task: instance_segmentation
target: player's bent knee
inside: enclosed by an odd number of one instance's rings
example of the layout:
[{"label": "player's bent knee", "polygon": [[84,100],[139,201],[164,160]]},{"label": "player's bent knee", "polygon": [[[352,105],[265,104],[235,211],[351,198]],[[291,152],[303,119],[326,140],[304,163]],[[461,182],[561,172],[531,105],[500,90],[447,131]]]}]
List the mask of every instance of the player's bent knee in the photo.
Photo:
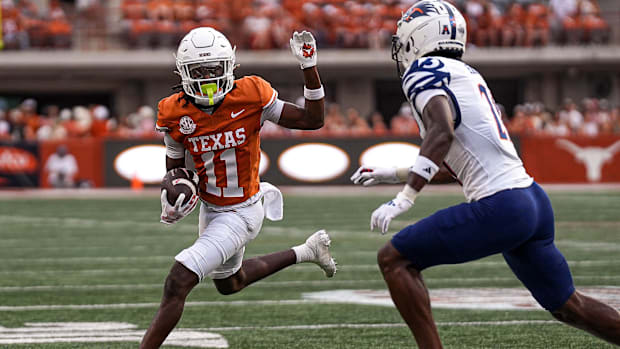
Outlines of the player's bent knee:
[{"label": "player's bent knee", "polygon": [[559,308],[550,312],[553,317],[560,321],[568,324],[575,325],[580,322],[580,319],[585,310],[584,307],[585,305],[581,296],[578,292],[574,292],[566,303]]},{"label": "player's bent knee", "polygon": [[164,297],[168,299],[175,298],[180,298],[184,299],[198,282],[198,277],[192,272],[181,264],[177,262],[172,268],[166,279],[164,287]]},{"label": "player's bent knee", "polygon": [[411,263],[400,254],[392,244],[391,242],[388,242],[380,249],[377,255],[377,259],[381,272],[385,275],[388,273],[393,272],[400,267],[405,267]]},{"label": "player's bent knee", "polygon": [[213,279],[214,283],[219,293],[223,295],[230,295],[238,292],[242,290],[245,286],[238,274],[235,274],[225,279]]}]

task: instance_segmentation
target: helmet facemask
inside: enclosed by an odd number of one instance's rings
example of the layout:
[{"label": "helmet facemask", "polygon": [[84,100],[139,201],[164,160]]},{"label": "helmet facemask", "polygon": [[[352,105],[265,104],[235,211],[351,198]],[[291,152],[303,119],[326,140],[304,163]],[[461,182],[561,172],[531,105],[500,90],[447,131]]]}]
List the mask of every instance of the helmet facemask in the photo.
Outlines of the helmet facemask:
[{"label": "helmet facemask", "polygon": [[[409,62],[406,58],[406,54],[408,54],[413,50],[417,50],[413,44],[413,37],[409,37],[409,39],[406,44],[403,43],[398,35],[392,35],[392,41],[391,54],[392,58],[396,63],[397,71],[399,78],[403,76],[407,67],[409,66]],[[414,60],[418,58],[412,59]]]},{"label": "helmet facemask", "polygon": [[199,102],[205,102],[206,105],[212,106],[220,102],[229,91],[233,89],[234,80],[234,76],[233,72],[235,67],[234,54],[234,48],[232,57],[219,58],[215,57],[206,57],[198,59],[183,61],[177,60],[177,68],[182,80],[182,85],[185,93],[194,98]]}]

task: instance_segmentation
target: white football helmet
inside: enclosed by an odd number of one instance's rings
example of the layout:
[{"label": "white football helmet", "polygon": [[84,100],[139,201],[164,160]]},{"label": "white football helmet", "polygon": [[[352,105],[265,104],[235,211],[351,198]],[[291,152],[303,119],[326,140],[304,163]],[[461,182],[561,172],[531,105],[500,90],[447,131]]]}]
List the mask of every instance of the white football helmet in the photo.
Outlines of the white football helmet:
[{"label": "white football helmet", "polygon": [[186,94],[194,98],[199,102],[203,102],[208,105],[214,105],[220,102],[233,87],[234,79],[233,71],[235,67],[235,50],[225,36],[215,29],[208,27],[202,27],[191,30],[180,42],[176,55],[176,62],[177,70],[181,77],[183,89]]},{"label": "white football helmet", "polygon": [[439,0],[423,0],[413,5],[402,17],[397,23],[397,32],[392,38],[392,59],[396,61],[399,77],[416,60],[432,52],[441,50],[454,51],[461,54],[465,52],[467,33],[465,18],[452,4]]}]

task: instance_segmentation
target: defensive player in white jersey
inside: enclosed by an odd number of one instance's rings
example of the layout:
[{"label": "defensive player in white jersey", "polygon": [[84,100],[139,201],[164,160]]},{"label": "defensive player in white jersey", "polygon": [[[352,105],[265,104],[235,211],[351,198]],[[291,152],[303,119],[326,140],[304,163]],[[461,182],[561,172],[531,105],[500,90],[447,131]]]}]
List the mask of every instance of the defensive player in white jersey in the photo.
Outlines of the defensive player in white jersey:
[{"label": "defensive player in white jersey", "polygon": [[620,314],[615,309],[576,291],[566,261],[554,244],[554,216],[548,197],[525,171],[498,113],[490,90],[478,72],[459,60],[466,49],[466,22],[455,7],[440,0],[426,0],[417,3],[406,12],[398,23],[397,33],[394,37],[392,54],[397,63],[404,91],[415,112],[423,140],[418,158],[411,168],[395,169],[361,167],[352,177],[353,183],[365,185],[406,182],[402,191],[391,201],[382,205],[371,214],[371,229],[377,228],[386,234],[391,220],[409,210],[422,189],[445,165],[461,183],[468,202],[441,210],[400,231],[378,252],[378,262],[395,304],[411,330],[419,347],[425,349],[442,348],[441,342],[432,315],[428,293],[420,271],[436,265],[462,263],[501,252],[513,271],[541,305],[560,321],[585,330],[611,343],[620,344]]}]

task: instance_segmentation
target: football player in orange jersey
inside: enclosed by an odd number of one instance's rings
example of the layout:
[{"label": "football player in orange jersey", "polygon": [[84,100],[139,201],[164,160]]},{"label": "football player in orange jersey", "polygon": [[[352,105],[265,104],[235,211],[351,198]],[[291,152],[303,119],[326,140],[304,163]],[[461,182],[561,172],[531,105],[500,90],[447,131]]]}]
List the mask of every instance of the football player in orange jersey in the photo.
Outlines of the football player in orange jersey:
[{"label": "football player in orange jersey", "polygon": [[[199,178],[199,198],[201,202],[199,220],[199,237],[193,245],[178,254],[166,280],[160,307],[142,341],[140,348],[156,348],[160,346],[181,317],[186,297],[193,288],[206,277],[212,278],[218,291],[223,294],[234,294],[254,282],[296,263],[311,262],[318,264],[329,278],[336,272],[336,265],[329,252],[330,239],[324,229],[314,233],[302,244],[290,249],[251,259],[243,260],[245,245],[258,235],[264,218],[282,219],[281,193],[273,185],[259,182],[260,141],[259,132],[263,122],[267,120],[291,129],[318,129],[324,125],[324,92],[316,66],[317,55],[315,39],[310,32],[294,33],[290,43],[293,54],[303,69],[305,108],[282,101],[269,83],[257,76],[248,76],[235,80],[233,73],[235,66],[235,50],[224,35],[212,28],[202,27],[191,31],[181,40],[176,57],[177,70],[181,77],[183,91],[160,100],[158,114],[157,129],[165,133],[167,170],[185,166],[185,151],[192,156]],[[199,199],[195,196],[184,205],[168,203],[165,189],[161,194],[162,206],[161,222],[168,224],[175,223],[191,212]]]}]

